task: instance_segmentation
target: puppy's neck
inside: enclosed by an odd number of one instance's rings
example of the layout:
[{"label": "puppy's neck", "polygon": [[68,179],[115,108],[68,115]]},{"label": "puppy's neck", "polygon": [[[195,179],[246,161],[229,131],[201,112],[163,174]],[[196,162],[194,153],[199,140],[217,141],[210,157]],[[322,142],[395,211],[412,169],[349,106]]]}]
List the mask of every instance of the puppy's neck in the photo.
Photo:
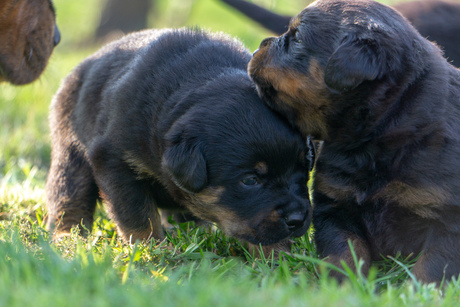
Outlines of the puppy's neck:
[{"label": "puppy's neck", "polygon": [[[392,78],[386,77],[380,80],[365,83],[348,93],[332,96],[333,103],[339,106],[327,121],[328,131],[328,137],[326,143],[340,144],[343,150],[360,148],[372,143],[379,142],[392,145],[392,149],[403,146],[408,142],[414,142],[414,136],[423,137],[438,130],[442,123],[438,123],[440,117],[435,115],[442,112],[442,106],[446,91],[448,80],[442,80],[447,77],[437,71],[445,69],[432,64],[428,58],[423,67],[407,67],[402,74],[393,76]],[[436,89],[432,88],[433,78],[438,78]]]}]

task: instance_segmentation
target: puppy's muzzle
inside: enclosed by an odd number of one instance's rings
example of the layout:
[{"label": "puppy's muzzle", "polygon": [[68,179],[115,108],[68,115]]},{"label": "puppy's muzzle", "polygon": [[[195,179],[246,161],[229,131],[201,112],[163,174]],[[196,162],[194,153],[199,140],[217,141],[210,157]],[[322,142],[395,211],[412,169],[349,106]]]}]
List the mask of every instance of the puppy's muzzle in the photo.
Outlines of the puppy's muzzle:
[{"label": "puppy's muzzle", "polygon": [[306,227],[307,223],[309,224],[309,209],[308,211],[309,202],[305,203],[305,200],[297,200],[291,202],[286,206],[280,210],[280,214],[284,221],[289,231],[294,234],[300,231]]},{"label": "puppy's muzzle", "polygon": [[275,37],[267,37],[269,38],[265,38],[260,44],[258,49],[257,49],[253,52],[253,56],[261,49],[265,47],[269,44],[270,44],[271,41],[275,39]]}]

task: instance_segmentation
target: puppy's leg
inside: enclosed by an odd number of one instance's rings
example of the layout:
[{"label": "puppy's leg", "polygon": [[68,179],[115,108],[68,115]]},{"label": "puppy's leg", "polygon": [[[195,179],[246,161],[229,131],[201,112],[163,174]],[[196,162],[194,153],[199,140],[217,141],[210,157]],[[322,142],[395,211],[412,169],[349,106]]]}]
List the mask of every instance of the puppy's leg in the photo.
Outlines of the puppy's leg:
[{"label": "puppy's leg", "polygon": [[[350,241],[353,247],[353,250],[358,260],[364,261],[360,271],[362,272],[366,277],[369,271],[371,261],[370,252],[366,241],[354,234],[341,232],[336,229],[331,229],[328,231],[330,237],[326,240],[330,240],[326,248],[318,249],[319,254],[324,257],[327,257],[326,261],[331,264],[341,269],[343,268],[342,261],[355,272],[357,271],[356,265],[348,242]],[[345,276],[341,273],[332,269],[328,275],[335,278],[340,282],[343,282]],[[337,237],[333,239],[331,233],[336,233]],[[322,245],[321,240],[316,239],[317,244]]]},{"label": "puppy's leg", "polygon": [[129,165],[123,161],[114,147],[104,140],[99,140],[94,143],[89,153],[90,159],[92,163],[97,184],[100,189],[102,197],[111,217],[116,223],[119,233],[124,240],[130,242],[152,238],[157,239],[163,239],[164,235],[161,225],[161,218],[156,206],[155,201],[154,188],[150,180],[137,179]]},{"label": "puppy's leg", "polygon": [[86,159],[85,155],[78,142],[70,142],[68,138],[62,137],[55,140],[53,144],[51,167],[48,176],[46,186],[46,191],[48,214],[47,227],[51,232],[55,232],[55,236],[68,235],[73,226],[83,224],[85,228],[91,231],[93,221],[93,217],[98,197],[98,189],[95,182],[90,165]]},{"label": "puppy's leg", "polygon": [[[314,236],[318,252],[321,257],[327,257],[326,261],[334,265],[339,268],[343,267],[340,261],[344,261],[347,266],[356,271],[354,258],[348,242],[351,241],[355,253],[358,260],[360,259],[364,261],[363,265],[361,268],[363,274],[367,275],[370,267],[371,257],[370,247],[363,234],[364,232],[358,227],[359,223],[356,223],[346,210],[340,210],[331,206],[316,203],[313,212],[313,221],[315,228],[315,232]],[[337,271],[331,270],[329,275],[340,281],[344,280],[344,275]]]},{"label": "puppy's leg", "polygon": [[460,235],[448,234],[441,234],[431,235],[423,253],[417,261],[412,270],[417,280],[426,283],[436,282],[438,285],[444,279],[449,282],[452,278],[452,277],[459,278],[460,270],[460,244]]}]

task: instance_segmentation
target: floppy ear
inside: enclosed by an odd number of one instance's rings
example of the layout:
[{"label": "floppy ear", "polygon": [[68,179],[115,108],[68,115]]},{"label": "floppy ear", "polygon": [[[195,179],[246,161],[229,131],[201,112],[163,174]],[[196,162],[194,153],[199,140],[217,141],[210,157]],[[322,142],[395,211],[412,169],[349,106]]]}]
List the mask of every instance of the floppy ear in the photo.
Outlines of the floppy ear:
[{"label": "floppy ear", "polygon": [[170,147],[167,148],[162,158],[162,167],[171,177],[171,178],[176,185],[188,193],[196,193],[202,190],[207,185],[207,176],[206,161],[198,144],[195,144],[189,140],[181,139],[177,142],[173,142]]},{"label": "floppy ear", "polygon": [[371,39],[346,38],[342,43],[335,51],[330,58],[327,64],[324,77],[326,85],[332,89],[341,92],[352,90],[363,82],[373,80],[381,75],[384,68],[381,62],[382,56],[378,53],[376,41]]}]

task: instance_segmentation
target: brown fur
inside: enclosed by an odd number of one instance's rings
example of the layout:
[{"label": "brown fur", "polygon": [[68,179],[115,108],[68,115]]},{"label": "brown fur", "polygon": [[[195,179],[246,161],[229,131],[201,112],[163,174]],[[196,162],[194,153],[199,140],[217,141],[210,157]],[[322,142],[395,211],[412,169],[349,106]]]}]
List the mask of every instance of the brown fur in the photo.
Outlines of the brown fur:
[{"label": "brown fur", "polygon": [[276,244],[264,246],[254,245],[255,244],[248,243],[248,252],[252,255],[254,255],[254,257],[259,258],[271,259],[272,255],[275,259],[280,257],[280,253],[282,252],[290,254],[291,248],[293,241],[289,240],[285,240]]},{"label": "brown fur", "polygon": [[268,166],[266,162],[260,161],[262,162],[257,162],[255,166],[254,167],[259,173],[264,175],[268,174]]},{"label": "brown fur", "polygon": [[407,208],[422,217],[430,218],[435,216],[432,209],[435,208],[441,207],[443,203],[447,203],[451,202],[450,192],[436,186],[415,187],[411,186],[404,182],[392,181],[373,196],[376,199],[383,199],[388,202],[396,202],[401,206]]},{"label": "brown fur", "polygon": [[60,40],[60,34],[55,23],[55,16],[54,9],[50,0],[0,0],[0,82],[3,81],[18,85],[26,84],[31,82],[38,78],[45,68],[54,48]]},{"label": "brown fur", "polygon": [[[359,260],[363,261],[363,265],[361,268],[363,274],[367,275],[369,270],[371,257],[368,244],[363,240],[353,234],[349,234],[342,239],[342,243],[346,240],[352,244],[354,252],[357,256]],[[343,262],[351,268],[349,269],[356,270],[355,260],[351,251],[348,245],[347,245],[342,253],[338,254],[330,254],[327,259],[328,262],[333,265],[340,269],[343,268],[342,263]],[[340,281],[343,281],[344,277],[341,273],[335,270],[330,270],[329,273],[330,276],[334,277]]]},{"label": "brown fur", "polygon": [[[287,113],[291,110],[297,110],[296,114],[293,114],[291,121],[305,134],[316,134],[321,140],[327,137],[327,128],[324,120],[326,112],[330,104],[327,94],[327,87],[324,81],[323,71],[319,66],[317,60],[313,58],[308,68],[308,74],[303,74],[278,65],[273,60],[269,54],[265,54],[268,48],[260,48],[256,56],[249,63],[248,70],[253,72],[253,77],[257,81],[258,76],[263,76],[263,82],[269,84],[277,94],[277,99],[284,102],[276,105],[282,113]],[[304,108],[305,104],[309,104],[309,108]]]}]

